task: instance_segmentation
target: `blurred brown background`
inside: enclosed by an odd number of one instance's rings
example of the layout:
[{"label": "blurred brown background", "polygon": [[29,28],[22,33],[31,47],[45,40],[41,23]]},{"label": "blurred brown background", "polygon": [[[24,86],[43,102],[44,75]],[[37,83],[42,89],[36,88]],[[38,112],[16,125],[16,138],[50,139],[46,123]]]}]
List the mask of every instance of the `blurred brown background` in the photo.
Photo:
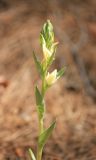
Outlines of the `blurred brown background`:
[{"label": "blurred brown background", "polygon": [[40,85],[40,81],[32,56],[32,51],[34,50],[38,57],[42,58],[42,51],[39,44],[39,34],[42,26],[47,19],[50,19],[54,27],[56,41],[59,41],[58,51],[57,49],[56,59],[51,69],[59,69],[63,66],[66,66],[66,72],[63,78],[57,82],[54,86],[49,89],[46,97],[47,111],[45,123],[47,127],[53,119],[57,117],[57,125],[53,134],[46,145],[44,152],[43,159],[50,160],[96,160],[96,0],[23,0],[0,0],[0,160],[28,160],[28,155],[27,151],[29,147],[32,147],[35,152],[36,150],[38,123],[34,95],[34,84],[39,83]]}]

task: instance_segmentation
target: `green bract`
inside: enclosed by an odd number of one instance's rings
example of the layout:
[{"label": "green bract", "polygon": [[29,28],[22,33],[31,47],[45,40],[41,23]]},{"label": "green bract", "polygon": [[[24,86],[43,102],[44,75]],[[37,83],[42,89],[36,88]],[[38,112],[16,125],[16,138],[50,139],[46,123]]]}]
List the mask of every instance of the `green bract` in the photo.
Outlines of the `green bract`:
[{"label": "green bract", "polygon": [[47,48],[50,49],[54,41],[54,36],[53,27],[49,19],[47,22],[48,23],[45,23],[42,30],[40,35],[41,39],[41,44],[42,46],[45,42]]},{"label": "green bract", "polygon": [[50,126],[49,128],[45,129],[44,126],[45,108],[45,104],[44,100],[45,94],[48,88],[54,84],[64,73],[64,69],[62,69],[59,71],[56,69],[50,73],[49,74],[48,70],[52,63],[55,58],[55,54],[58,42],[54,42],[54,36],[53,27],[50,21],[49,19],[43,26],[42,30],[40,34],[40,43],[42,48],[43,56],[43,60],[41,61],[40,62],[33,51],[33,57],[38,71],[42,80],[42,86],[40,91],[36,85],[35,89],[35,93],[37,109],[38,114],[39,128],[38,144],[37,149],[37,154],[35,159],[35,156],[31,149],[29,149],[30,155],[32,160],[42,160],[42,154],[43,148],[46,143],[47,139],[48,139],[52,132],[55,127],[56,122],[53,122]]}]

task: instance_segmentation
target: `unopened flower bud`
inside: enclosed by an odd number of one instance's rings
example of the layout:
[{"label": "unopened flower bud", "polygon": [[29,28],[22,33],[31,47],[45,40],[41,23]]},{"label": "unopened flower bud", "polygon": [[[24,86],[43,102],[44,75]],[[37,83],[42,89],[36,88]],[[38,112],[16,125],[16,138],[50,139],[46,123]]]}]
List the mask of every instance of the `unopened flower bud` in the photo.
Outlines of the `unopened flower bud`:
[{"label": "unopened flower bud", "polygon": [[57,81],[57,70],[56,69],[51,73],[48,72],[48,73],[46,77],[46,81],[49,86],[53,84]]}]

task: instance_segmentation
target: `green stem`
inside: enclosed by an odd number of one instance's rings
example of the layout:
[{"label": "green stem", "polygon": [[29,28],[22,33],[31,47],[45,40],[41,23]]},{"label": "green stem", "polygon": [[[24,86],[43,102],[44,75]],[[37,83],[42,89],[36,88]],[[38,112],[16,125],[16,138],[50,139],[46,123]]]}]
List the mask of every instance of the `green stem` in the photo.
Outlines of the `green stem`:
[{"label": "green stem", "polygon": [[45,73],[44,76],[42,80],[42,96],[44,99],[45,91],[45,84],[46,86],[45,81]]},{"label": "green stem", "polygon": [[[39,118],[39,138],[42,133],[44,129],[44,119],[42,117],[41,121]],[[39,146],[39,139],[38,137],[38,141],[37,154],[37,160],[42,160],[42,150]],[[45,74],[42,80],[42,93],[41,91],[42,95],[43,99],[44,99],[45,91]],[[45,109],[45,106],[44,107]]]},{"label": "green stem", "polygon": [[39,122],[39,137],[41,135],[44,129],[43,124],[43,120],[42,118]]},{"label": "green stem", "polygon": [[42,160],[42,150],[39,150],[38,148],[37,156],[37,160]]}]

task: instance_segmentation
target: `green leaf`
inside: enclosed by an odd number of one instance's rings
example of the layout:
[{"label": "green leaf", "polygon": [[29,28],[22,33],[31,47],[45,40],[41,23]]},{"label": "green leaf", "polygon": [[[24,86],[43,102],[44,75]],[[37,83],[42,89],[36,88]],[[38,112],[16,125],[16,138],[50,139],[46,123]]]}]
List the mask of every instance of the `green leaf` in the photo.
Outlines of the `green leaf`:
[{"label": "green leaf", "polygon": [[63,76],[65,71],[65,69],[63,67],[59,72],[58,70],[57,77],[58,78],[59,78]]},{"label": "green leaf", "polygon": [[31,148],[29,150],[29,155],[30,153],[31,160],[36,160],[35,156]]},{"label": "green leaf", "polygon": [[36,85],[35,91],[36,101],[37,109],[39,117],[39,119],[41,119],[45,116],[44,115],[45,110],[44,101],[40,92],[38,88],[37,87]]},{"label": "green leaf", "polygon": [[36,56],[34,52],[33,51],[33,56],[37,69],[42,77],[43,74],[43,71],[41,63],[39,61]]},{"label": "green leaf", "polygon": [[56,121],[52,123],[51,126],[42,133],[39,138],[39,145],[40,149],[44,149],[43,148],[47,140],[51,134],[54,128],[55,128],[56,122]]},{"label": "green leaf", "polygon": [[37,106],[38,105],[42,105],[43,99],[39,90],[37,87],[37,85],[35,89],[36,101]]}]

